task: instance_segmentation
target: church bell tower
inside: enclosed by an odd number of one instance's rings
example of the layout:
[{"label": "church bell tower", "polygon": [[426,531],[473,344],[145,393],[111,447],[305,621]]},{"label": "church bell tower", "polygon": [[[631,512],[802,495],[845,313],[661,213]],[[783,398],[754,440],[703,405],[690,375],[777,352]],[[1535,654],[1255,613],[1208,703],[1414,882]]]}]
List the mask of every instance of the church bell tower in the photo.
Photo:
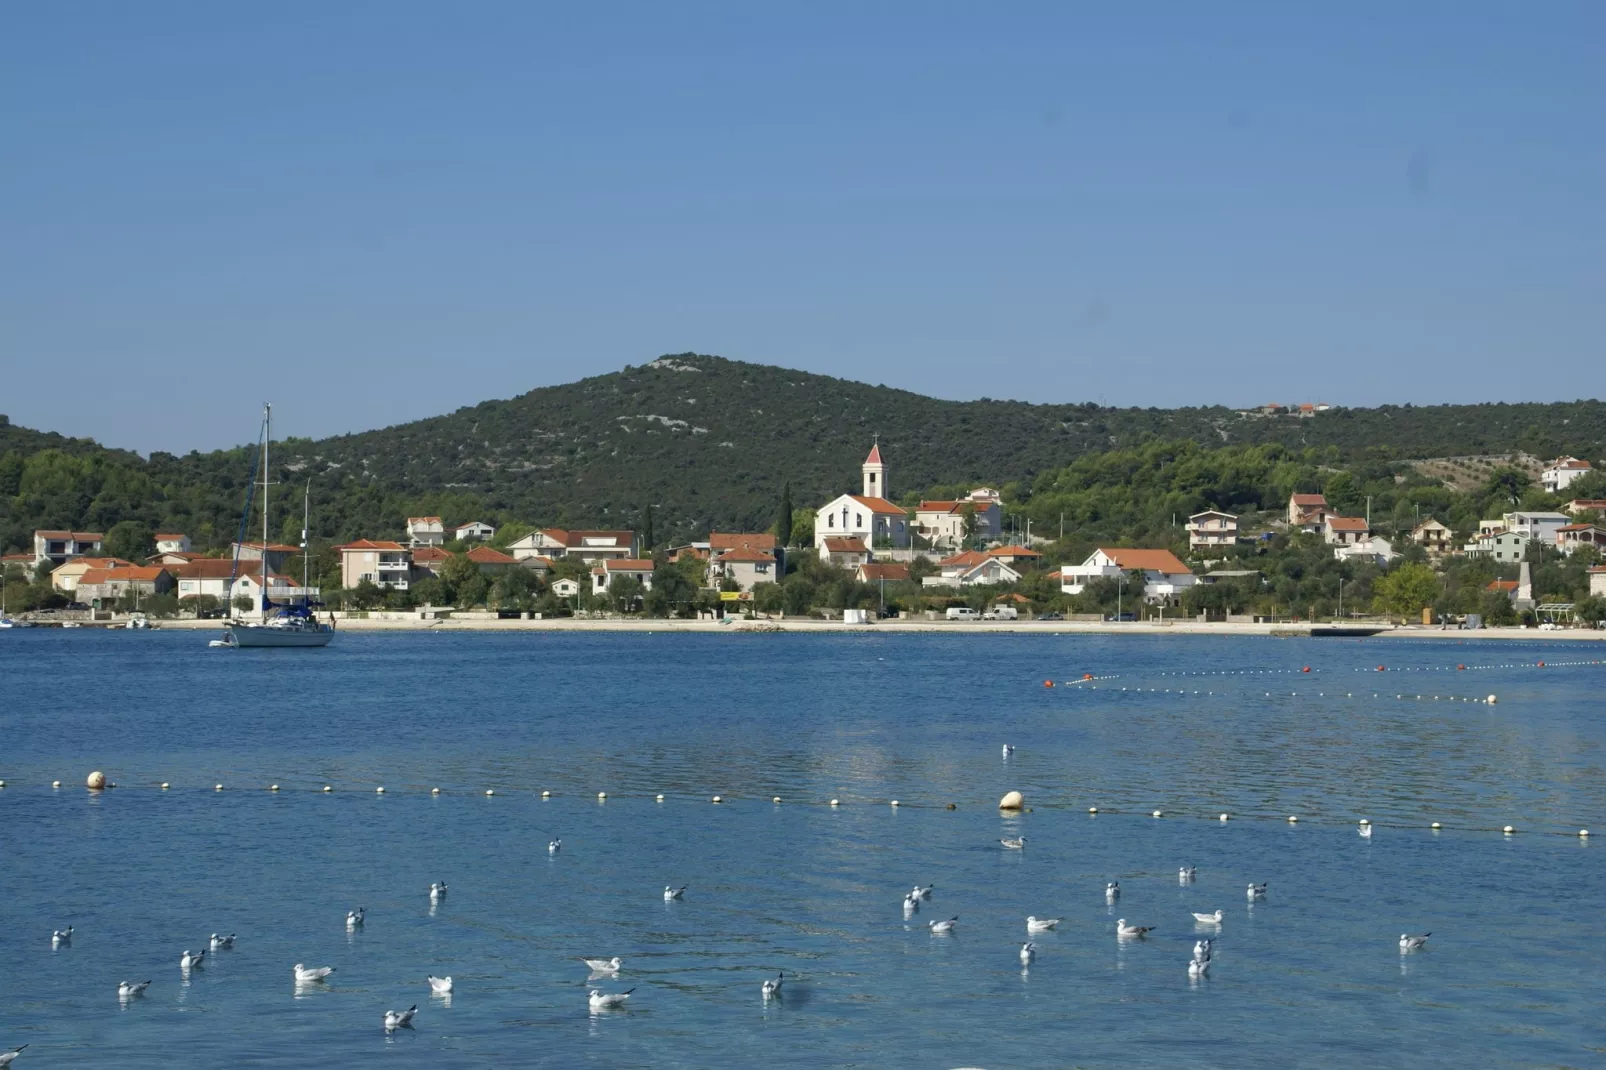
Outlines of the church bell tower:
[{"label": "church bell tower", "polygon": [[879,445],[876,441],[862,466],[863,482],[862,496],[873,498],[888,498],[887,475],[887,467],[879,450]]}]

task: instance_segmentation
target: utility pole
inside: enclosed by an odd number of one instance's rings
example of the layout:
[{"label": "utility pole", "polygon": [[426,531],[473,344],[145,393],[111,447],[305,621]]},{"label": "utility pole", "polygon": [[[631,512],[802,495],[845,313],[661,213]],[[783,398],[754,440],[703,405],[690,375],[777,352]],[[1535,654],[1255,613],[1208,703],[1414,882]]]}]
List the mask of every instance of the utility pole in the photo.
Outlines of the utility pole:
[{"label": "utility pole", "polygon": [[1064,532],[1064,514],[1061,510],[1059,518],[1059,536],[1060,540],[1063,540]]}]

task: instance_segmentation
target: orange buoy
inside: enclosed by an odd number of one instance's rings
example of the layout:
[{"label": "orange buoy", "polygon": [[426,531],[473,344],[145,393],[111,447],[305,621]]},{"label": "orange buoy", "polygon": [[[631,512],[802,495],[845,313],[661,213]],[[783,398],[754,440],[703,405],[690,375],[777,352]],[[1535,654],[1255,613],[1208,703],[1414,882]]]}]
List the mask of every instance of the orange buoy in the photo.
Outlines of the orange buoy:
[{"label": "orange buoy", "polygon": [[1540,661],[1537,663],[1538,667],[1545,667],[1545,663],[1544,661]]},{"label": "orange buoy", "polygon": [[1459,672],[1460,671],[1464,671],[1467,667],[1463,664],[1458,664],[1457,668]]},{"label": "orange buoy", "polygon": [[1055,685],[1052,680],[1045,679],[1043,682],[1043,686],[1046,688],[1051,688]]},{"label": "orange buoy", "polygon": [[1310,673],[1311,671],[1310,666],[1306,665],[1300,670],[1304,673]]},{"label": "orange buoy", "polygon": [[1377,667],[1376,671],[1381,672],[1386,671],[1384,666],[1380,664]]},{"label": "orange buoy", "polygon": [[1082,678],[1085,680],[1091,680],[1094,678],[1092,673],[1084,673]]}]

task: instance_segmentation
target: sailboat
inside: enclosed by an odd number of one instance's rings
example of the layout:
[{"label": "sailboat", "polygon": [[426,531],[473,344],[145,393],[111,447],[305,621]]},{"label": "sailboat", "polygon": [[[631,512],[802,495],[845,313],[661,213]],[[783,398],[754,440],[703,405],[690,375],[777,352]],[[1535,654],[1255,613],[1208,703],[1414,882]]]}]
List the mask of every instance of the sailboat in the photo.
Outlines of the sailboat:
[{"label": "sailboat", "polygon": [[[265,404],[264,409],[261,476],[262,498],[262,547],[259,573],[262,623],[231,619],[225,625],[225,639],[212,641],[209,645],[242,648],[286,647],[291,648],[328,646],[334,635],[334,626],[318,621],[309,585],[310,480],[306,490],[301,546],[303,563],[303,579],[299,602],[279,603],[272,602],[267,553],[269,544],[269,479],[268,454],[271,438],[271,404]],[[248,496],[245,515],[242,519],[242,535],[250,514],[250,501]],[[237,542],[233,573],[237,576],[239,569],[239,546]],[[230,591],[235,578],[231,574]]]}]

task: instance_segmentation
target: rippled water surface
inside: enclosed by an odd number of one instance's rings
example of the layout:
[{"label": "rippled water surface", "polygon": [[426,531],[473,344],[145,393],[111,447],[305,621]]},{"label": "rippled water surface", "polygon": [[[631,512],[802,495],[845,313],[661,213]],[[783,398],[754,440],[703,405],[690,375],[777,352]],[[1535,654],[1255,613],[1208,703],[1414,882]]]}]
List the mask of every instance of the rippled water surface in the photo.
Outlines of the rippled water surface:
[{"label": "rippled water surface", "polygon": [[[29,1044],[16,1068],[93,1066],[1010,1067],[1106,1066],[1606,1065],[1601,1016],[1606,955],[1589,922],[1606,912],[1606,867],[1579,827],[1606,835],[1605,649],[1595,644],[1045,636],[541,635],[343,635],[326,651],[209,651],[199,633],[32,632],[0,633],[0,814],[6,863],[0,906],[0,1050]],[[626,959],[610,991],[636,988],[627,1012],[589,1015],[582,955]],[[1226,912],[1209,980],[1189,982],[1194,910]],[[1027,970],[1017,960],[1027,914],[1065,918]],[[239,941],[184,978],[177,960],[218,930]],[[293,963],[336,966],[331,984],[296,990]],[[906,920],[899,900],[914,882],[937,884],[922,912]],[[386,1036],[381,1013],[416,1003],[415,1027]],[[1008,789],[1025,791],[1031,812],[1001,816],[995,802]],[[1156,927],[1145,940],[1117,942],[1116,917]],[[145,998],[120,1006],[117,981],[153,979]],[[89,769],[104,769],[121,787],[95,795],[81,787]],[[1399,932],[1434,932],[1426,951],[1401,956]],[[784,970],[784,997],[766,1006],[758,985]],[[457,979],[450,1001],[429,995],[428,973]],[[930,936],[924,922],[956,915],[954,935]],[[366,905],[367,925],[348,933],[345,910]],[[1247,881],[1271,882],[1265,901],[1247,902]],[[52,949],[50,931],[72,924],[72,945]],[[447,900],[431,908],[429,881],[449,881]],[[683,901],[664,903],[664,884],[690,885]]]}]

